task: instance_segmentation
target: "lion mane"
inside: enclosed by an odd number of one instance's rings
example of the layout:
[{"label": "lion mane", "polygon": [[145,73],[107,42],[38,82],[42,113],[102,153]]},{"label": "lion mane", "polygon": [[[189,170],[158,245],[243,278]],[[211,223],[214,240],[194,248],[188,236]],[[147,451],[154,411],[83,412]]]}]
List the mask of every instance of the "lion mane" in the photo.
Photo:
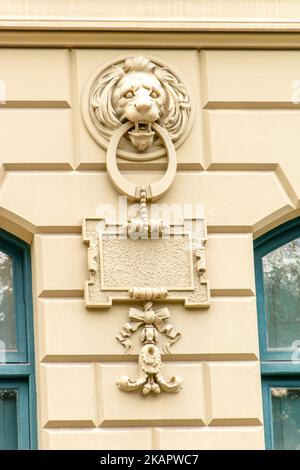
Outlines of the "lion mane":
[{"label": "lion mane", "polygon": [[143,72],[153,74],[158,79],[166,94],[166,100],[160,114],[160,118],[157,122],[167,130],[173,143],[178,140],[184,132],[186,124],[190,116],[191,108],[191,100],[186,88],[180,81],[167,67],[163,67],[158,65],[146,58],[140,56],[128,58],[121,64],[111,66],[102,73],[95,81],[90,93],[90,114],[93,121],[100,132],[106,139],[110,139],[114,130],[123,124],[118,118],[112,104],[112,96],[115,88],[122,77],[131,72]]}]

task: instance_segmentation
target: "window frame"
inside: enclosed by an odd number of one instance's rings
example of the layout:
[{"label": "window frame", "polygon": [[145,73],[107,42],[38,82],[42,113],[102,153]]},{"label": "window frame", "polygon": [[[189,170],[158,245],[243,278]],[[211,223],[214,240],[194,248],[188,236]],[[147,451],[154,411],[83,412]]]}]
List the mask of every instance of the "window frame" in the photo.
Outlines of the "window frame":
[{"label": "window frame", "polygon": [[17,346],[21,348],[16,352],[10,352],[6,353],[6,360],[5,364],[0,364],[0,388],[8,388],[17,389],[19,394],[17,403],[18,445],[18,450],[37,449],[36,401],[34,346],[33,321],[32,292],[31,261],[31,253],[30,246],[26,243],[0,228],[0,250],[3,251],[13,257],[14,287],[17,281],[17,289],[14,296],[17,334]]},{"label": "window frame", "polygon": [[267,343],[267,322],[265,304],[264,288],[262,262],[263,257],[275,249],[288,243],[296,238],[300,238],[300,218],[286,223],[281,226],[276,228],[254,241],[255,264],[256,294],[259,332],[260,356],[262,361],[290,361],[291,357],[292,349],[269,349]]},{"label": "window frame", "polygon": [[270,388],[278,386],[279,387],[290,388],[293,385],[300,388],[300,351],[297,361],[292,361],[292,349],[268,349],[267,344],[267,322],[264,295],[264,284],[262,264],[262,257],[279,247],[284,245],[295,239],[300,237],[300,217],[283,224],[267,233],[254,241],[254,253],[255,273],[258,325],[261,366],[262,390],[263,408],[265,439],[266,449],[274,450],[274,428]]},{"label": "window frame", "polygon": [[271,387],[296,388],[300,388],[300,374],[299,377],[295,376],[281,377],[283,376],[270,376],[263,379],[262,386],[262,390],[264,406],[264,421],[267,422],[271,420],[272,425],[265,427],[265,437],[266,445],[267,449],[271,450],[275,450],[274,443],[274,425],[272,421],[273,414],[272,409],[272,399],[270,391]]},{"label": "window frame", "polygon": [[13,291],[15,312],[16,330],[16,344],[17,348],[16,351],[9,351],[5,353],[6,357],[6,363],[18,363],[22,362],[26,363],[28,357],[27,352],[26,329],[27,331],[26,318],[26,301],[25,296],[24,281],[26,278],[23,271],[22,252],[20,257],[20,249],[10,242],[3,240],[2,233],[0,233],[0,251],[12,258],[13,268]]},{"label": "window frame", "polygon": [[28,413],[29,409],[29,392],[26,379],[7,379],[9,380],[0,379],[0,390],[4,389],[7,390],[15,390],[17,393],[16,408],[17,406],[17,430],[18,450],[26,450],[30,448],[30,432],[29,417]]}]

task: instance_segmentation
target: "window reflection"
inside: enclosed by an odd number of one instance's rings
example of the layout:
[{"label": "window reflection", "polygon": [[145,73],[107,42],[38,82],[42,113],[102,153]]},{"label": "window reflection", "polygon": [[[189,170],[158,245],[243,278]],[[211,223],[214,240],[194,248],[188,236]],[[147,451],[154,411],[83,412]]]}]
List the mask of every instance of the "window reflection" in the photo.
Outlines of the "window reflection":
[{"label": "window reflection", "polygon": [[14,309],[13,276],[13,262],[11,257],[0,251],[0,363],[5,361],[5,357],[4,352],[16,350],[16,322]]},{"label": "window reflection", "polygon": [[300,450],[300,388],[271,388],[273,422],[274,442],[275,449],[280,450]]},{"label": "window reflection", "polygon": [[265,302],[269,348],[291,348],[294,341],[300,339],[300,237],[269,253],[262,258],[264,283]]},{"label": "window reflection", "polygon": [[0,450],[14,450],[18,448],[17,427],[17,392],[14,390],[0,390]]}]

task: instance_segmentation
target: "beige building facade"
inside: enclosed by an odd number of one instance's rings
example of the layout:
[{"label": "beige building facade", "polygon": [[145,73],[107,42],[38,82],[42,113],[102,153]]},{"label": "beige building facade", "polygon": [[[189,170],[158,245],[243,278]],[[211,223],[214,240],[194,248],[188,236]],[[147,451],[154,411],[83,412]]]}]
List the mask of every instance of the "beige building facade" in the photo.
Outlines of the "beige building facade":
[{"label": "beige building facade", "polygon": [[[25,2],[0,2],[0,77],[3,90],[0,114],[0,228],[31,245],[31,255],[38,449],[265,449],[265,444],[253,244],[255,239],[299,215],[300,186],[299,133],[300,118],[297,91],[300,81],[299,23],[300,9],[293,1],[230,2],[178,0],[172,2],[140,1],[90,2],[57,1]],[[87,82],[103,64],[123,56],[142,56],[169,64],[192,90],[195,118],[189,135],[176,150],[178,167],[174,183],[158,202],[165,204],[203,205],[208,233],[206,248],[206,277],[210,287],[210,307],[188,310],[182,303],[165,303],[171,313],[172,323],[181,333],[181,339],[172,347],[172,355],[163,354],[164,374],[181,376],[185,384],[179,393],[155,396],[120,392],[115,382],[119,375],[137,375],[138,336],[130,353],[126,355],[115,337],[127,319],[128,303],[119,302],[106,309],[86,309],[83,288],[88,278],[87,249],[82,239],[82,220],[86,217],[99,217],[105,204],[119,209],[119,195],[106,173],[106,152],[91,136],[83,119],[82,98]],[[120,167],[129,178],[156,180],[166,168],[164,157],[145,163],[123,161]]]}]

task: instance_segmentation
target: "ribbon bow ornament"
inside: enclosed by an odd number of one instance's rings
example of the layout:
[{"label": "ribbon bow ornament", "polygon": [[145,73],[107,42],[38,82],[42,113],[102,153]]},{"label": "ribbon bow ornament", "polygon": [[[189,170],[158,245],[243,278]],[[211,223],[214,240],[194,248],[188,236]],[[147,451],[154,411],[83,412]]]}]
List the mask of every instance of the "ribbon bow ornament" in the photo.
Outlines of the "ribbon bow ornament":
[{"label": "ribbon bow ornament", "polygon": [[168,340],[163,346],[162,350],[166,353],[171,354],[170,348],[174,343],[178,341],[182,334],[166,321],[170,318],[170,314],[168,308],[162,308],[156,311],[152,310],[153,302],[147,302],[142,310],[135,308],[130,308],[128,316],[130,321],[125,323],[116,339],[125,347],[125,352],[128,354],[132,346],[132,343],[129,338],[140,327],[144,324],[144,327],[141,338],[141,342],[146,344],[150,343],[154,344],[158,342],[158,338],[157,331],[166,336]]}]

